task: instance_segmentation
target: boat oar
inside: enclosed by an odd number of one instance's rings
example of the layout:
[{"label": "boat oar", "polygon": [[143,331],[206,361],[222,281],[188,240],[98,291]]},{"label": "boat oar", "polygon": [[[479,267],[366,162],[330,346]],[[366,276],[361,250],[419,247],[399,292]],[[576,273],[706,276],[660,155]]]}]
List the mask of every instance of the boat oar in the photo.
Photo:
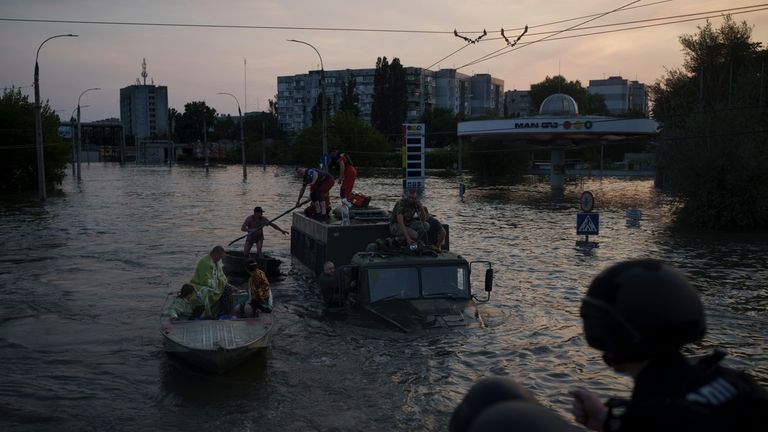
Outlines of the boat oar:
[{"label": "boat oar", "polygon": [[[306,200],[284,212],[272,219],[259,225],[255,229],[261,228],[269,224],[291,212],[302,205],[307,204],[311,200]],[[230,246],[234,243],[248,236],[250,233],[249,233],[237,238],[229,243],[228,246]]]}]

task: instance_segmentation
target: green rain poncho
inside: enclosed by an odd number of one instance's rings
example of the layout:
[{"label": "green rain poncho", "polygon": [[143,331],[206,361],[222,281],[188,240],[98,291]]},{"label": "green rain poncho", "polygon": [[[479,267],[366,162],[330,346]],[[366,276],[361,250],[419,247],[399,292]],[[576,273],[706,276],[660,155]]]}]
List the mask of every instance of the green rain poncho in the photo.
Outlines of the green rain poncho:
[{"label": "green rain poncho", "polygon": [[207,255],[198,262],[193,279],[189,282],[195,287],[198,297],[205,309],[204,317],[209,318],[215,318],[214,307],[221,296],[227,283],[227,278],[223,271],[221,259],[218,263],[214,263],[210,255]]}]

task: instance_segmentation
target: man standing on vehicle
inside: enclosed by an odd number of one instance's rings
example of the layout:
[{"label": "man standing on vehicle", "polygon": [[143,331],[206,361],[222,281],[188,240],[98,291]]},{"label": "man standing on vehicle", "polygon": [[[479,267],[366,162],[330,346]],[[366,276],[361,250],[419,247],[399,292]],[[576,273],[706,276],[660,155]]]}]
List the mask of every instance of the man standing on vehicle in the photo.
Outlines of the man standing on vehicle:
[{"label": "man standing on vehicle", "polygon": [[329,153],[330,159],[339,164],[339,177],[338,182],[340,186],[340,195],[342,204],[348,207],[352,206],[350,200],[357,174],[356,169],[353,164],[350,157],[345,153],[341,153],[338,149],[334,149]]},{"label": "man standing on vehicle", "polygon": [[316,217],[321,218],[325,217],[330,204],[329,192],[335,183],[333,176],[327,172],[313,168],[297,167],[296,172],[302,179],[302,186],[296,203],[296,207],[301,205],[301,200],[307,187],[310,186],[310,194],[311,204],[314,208]]}]

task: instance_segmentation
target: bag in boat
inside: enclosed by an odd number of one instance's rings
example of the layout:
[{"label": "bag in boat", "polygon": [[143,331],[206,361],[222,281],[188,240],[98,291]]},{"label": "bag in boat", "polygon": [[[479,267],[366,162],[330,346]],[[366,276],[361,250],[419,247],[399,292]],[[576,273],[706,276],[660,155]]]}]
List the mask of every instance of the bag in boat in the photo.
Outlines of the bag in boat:
[{"label": "bag in boat", "polygon": [[370,202],[371,197],[361,193],[353,191],[350,195],[349,201],[354,208],[363,208],[368,206]]}]

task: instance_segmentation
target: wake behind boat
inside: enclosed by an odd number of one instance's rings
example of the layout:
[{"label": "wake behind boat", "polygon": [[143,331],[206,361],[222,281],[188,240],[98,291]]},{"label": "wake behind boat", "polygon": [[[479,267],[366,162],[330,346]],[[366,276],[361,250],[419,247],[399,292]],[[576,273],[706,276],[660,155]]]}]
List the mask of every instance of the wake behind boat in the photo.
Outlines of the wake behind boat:
[{"label": "wake behind boat", "polygon": [[[177,358],[207,371],[221,373],[233,368],[261,349],[269,347],[273,322],[273,313],[260,313],[256,317],[221,320],[202,319],[198,320],[172,320],[168,312],[169,308],[173,303],[176,293],[170,293],[166,299],[160,316],[161,332],[164,338],[164,350]],[[247,294],[235,294],[235,304],[247,301]]]}]

